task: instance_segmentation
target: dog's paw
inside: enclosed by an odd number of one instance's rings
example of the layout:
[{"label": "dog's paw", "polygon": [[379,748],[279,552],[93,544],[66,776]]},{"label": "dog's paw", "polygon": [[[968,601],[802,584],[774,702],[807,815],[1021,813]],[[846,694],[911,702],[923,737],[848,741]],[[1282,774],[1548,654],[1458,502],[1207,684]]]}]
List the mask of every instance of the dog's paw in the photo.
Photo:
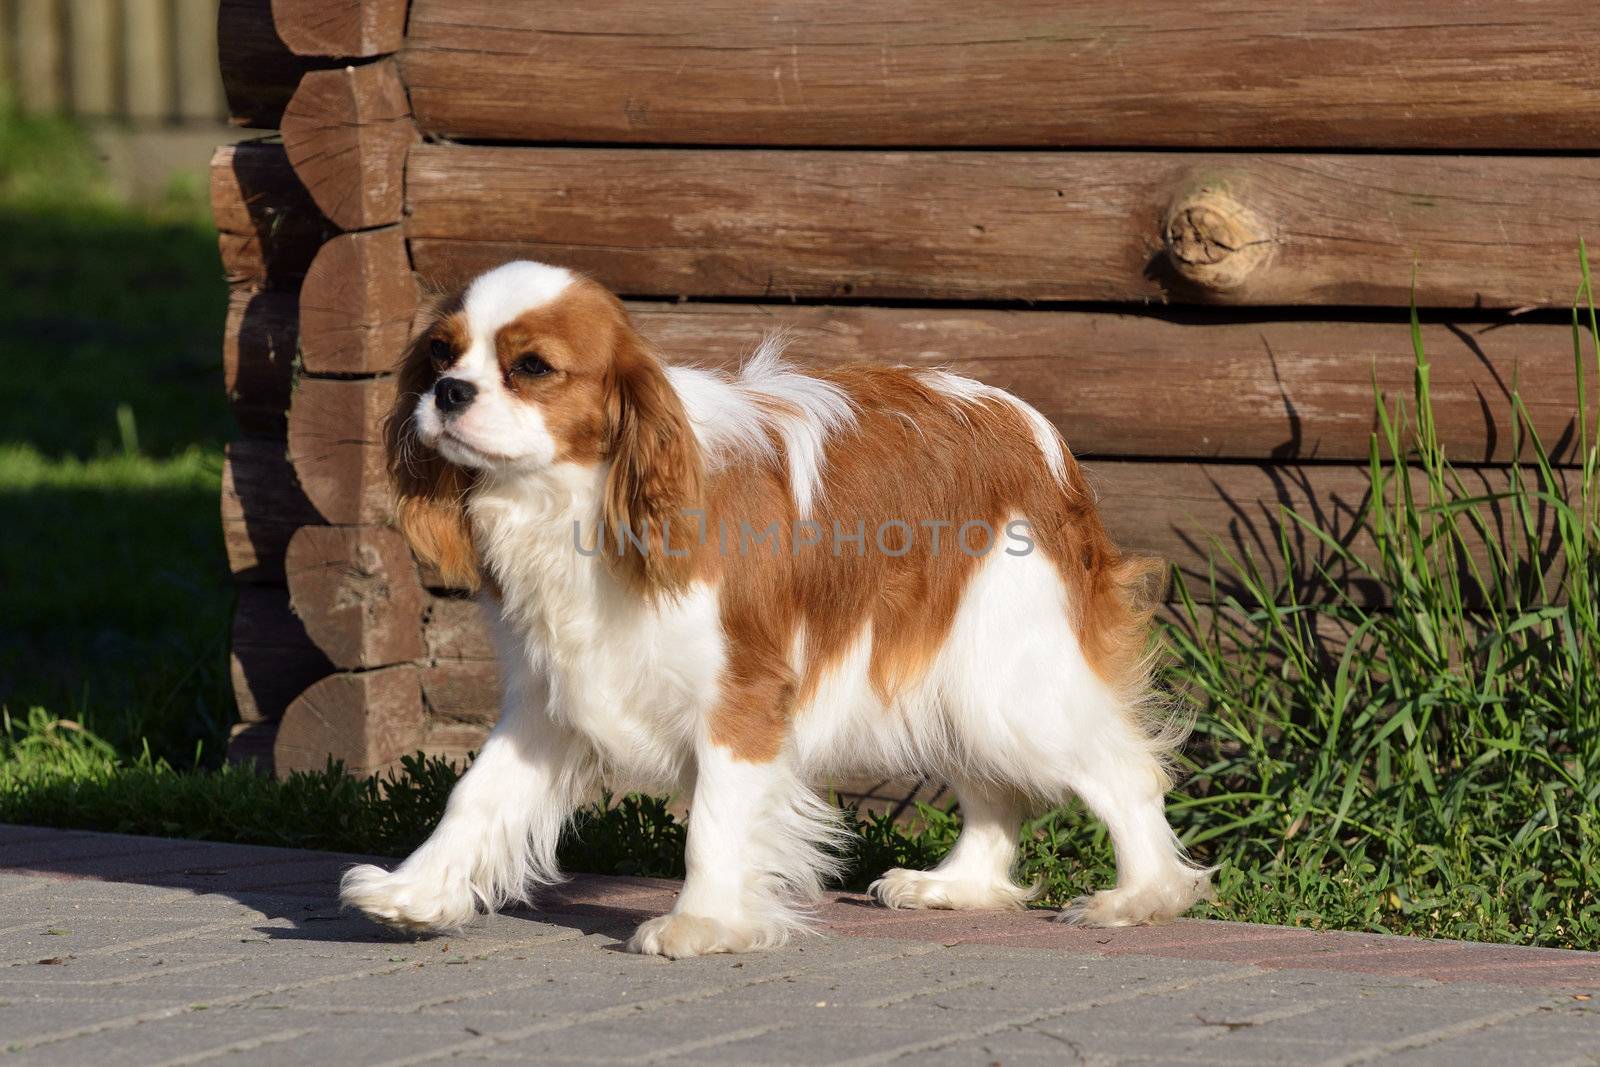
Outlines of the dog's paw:
[{"label": "dog's paw", "polygon": [[451,880],[435,875],[408,871],[405,865],[392,873],[372,865],[360,865],[347,870],[341,881],[341,901],[344,906],[355,908],[377,921],[411,932],[426,933],[460,929],[478,914],[477,899],[466,880]]},{"label": "dog's paw", "polygon": [[871,884],[867,891],[883,906],[894,909],[937,909],[960,910],[1021,909],[1036,894],[1036,890],[1019,887],[1007,881],[1000,882],[965,880],[933,872],[892,869]]},{"label": "dog's paw", "polygon": [[1091,927],[1123,927],[1168,921],[1179,916],[1199,900],[1212,898],[1209,871],[1185,871],[1164,882],[1141,886],[1130,886],[1096,892],[1076,899],[1056,916],[1056,921]]},{"label": "dog's paw", "polygon": [[718,953],[739,953],[772,946],[780,940],[761,927],[751,924],[732,923],[706,917],[675,913],[670,913],[641,923],[626,945],[628,951],[639,954],[664,956],[675,959]]}]

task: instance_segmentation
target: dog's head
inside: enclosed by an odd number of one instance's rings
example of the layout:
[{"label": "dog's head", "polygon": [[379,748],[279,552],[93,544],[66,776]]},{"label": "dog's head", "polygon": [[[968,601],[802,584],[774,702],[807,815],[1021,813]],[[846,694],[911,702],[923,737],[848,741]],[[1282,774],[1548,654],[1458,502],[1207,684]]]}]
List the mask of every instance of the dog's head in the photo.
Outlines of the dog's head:
[{"label": "dog's head", "polygon": [[538,477],[564,465],[606,469],[601,520],[612,531],[621,525],[648,535],[651,546],[619,557],[623,576],[650,589],[680,589],[689,576],[680,558],[659,550],[666,526],[687,527],[681,512],[699,506],[703,463],[689,421],[661,363],[635,331],[621,303],[599,284],[558,267],[524,261],[505,264],[473,280],[413,343],[400,369],[396,405],[385,427],[389,469],[395,484],[399,525],[420,558],[436,567],[446,579],[476,587],[480,565],[464,505],[479,481]]}]

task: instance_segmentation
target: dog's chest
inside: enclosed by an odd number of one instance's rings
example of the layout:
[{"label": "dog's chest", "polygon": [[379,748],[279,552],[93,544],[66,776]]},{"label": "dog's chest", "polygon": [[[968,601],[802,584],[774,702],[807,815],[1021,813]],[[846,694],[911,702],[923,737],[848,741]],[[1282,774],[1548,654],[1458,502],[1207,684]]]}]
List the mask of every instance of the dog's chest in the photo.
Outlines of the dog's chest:
[{"label": "dog's chest", "polygon": [[527,669],[548,681],[549,711],[588,738],[611,768],[642,783],[673,779],[715,699],[725,658],[714,592],[703,585],[674,600],[652,604],[617,582],[606,559],[580,552],[569,523],[525,520],[513,512],[479,519],[490,568],[501,588],[502,625],[513,641],[502,653],[523,656]]}]

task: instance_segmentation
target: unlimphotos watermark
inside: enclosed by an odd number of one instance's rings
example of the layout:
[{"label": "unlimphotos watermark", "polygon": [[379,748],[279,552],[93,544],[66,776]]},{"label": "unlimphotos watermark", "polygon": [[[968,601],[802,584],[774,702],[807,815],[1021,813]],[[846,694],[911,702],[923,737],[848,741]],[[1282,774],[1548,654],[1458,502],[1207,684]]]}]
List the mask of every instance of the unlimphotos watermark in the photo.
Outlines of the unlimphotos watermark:
[{"label": "unlimphotos watermark", "polygon": [[[837,559],[851,553],[863,558],[871,551],[888,557],[903,557],[923,546],[932,558],[951,551],[979,559],[998,549],[1011,556],[1026,556],[1036,548],[1030,521],[1013,518],[999,527],[983,519],[886,519],[870,528],[866,520],[857,520],[852,524],[834,518],[828,526],[815,520],[799,519],[786,526],[778,519],[759,526],[742,519],[735,523],[719,519],[713,525],[702,510],[686,510],[684,514],[693,524],[693,544],[703,547],[714,545],[719,554],[744,557],[763,554],[776,559],[783,550],[798,558],[803,552],[826,551]],[[593,534],[586,537],[583,523],[573,520],[573,538],[576,551],[586,557],[633,552],[648,554],[658,545],[666,557],[683,558],[690,554],[690,547],[674,541],[670,521],[663,521],[657,537],[646,523],[637,528],[622,522],[611,528],[596,523]]]}]

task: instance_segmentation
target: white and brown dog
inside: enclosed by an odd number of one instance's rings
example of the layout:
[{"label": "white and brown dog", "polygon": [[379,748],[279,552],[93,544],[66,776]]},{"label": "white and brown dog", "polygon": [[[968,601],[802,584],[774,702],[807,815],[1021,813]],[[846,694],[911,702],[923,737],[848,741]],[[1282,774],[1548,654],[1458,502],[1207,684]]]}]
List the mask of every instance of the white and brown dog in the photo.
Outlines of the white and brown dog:
[{"label": "white and brown dog", "polygon": [[517,261],[478,277],[409,351],[386,435],[401,527],[419,557],[453,580],[478,589],[497,638],[505,694],[500,719],[429,840],[392,872],[361,865],[344,877],[343,901],[384,922],[419,930],[452,928],[557,879],[556,846],[568,819],[601,788],[688,792],[687,882],[671,913],[642,924],[628,947],[674,957],[775,946],[804,924],[805,908],[833,871],[841,824],[813,784],[844,774],[938,778],[954,784],[965,821],[957,845],[933,871],[888,870],[871,889],[884,905],[908,908],[1017,908],[1031,896],[1013,877],[1022,816],[1076,795],[1107,825],[1117,853],[1118,886],[1079,900],[1062,917],[1093,925],[1129,925],[1178,915],[1208,891],[1208,873],[1187,862],[1164,817],[1165,756],[1184,733],[1151,709],[1147,612],[1135,603],[1157,566],[1119,553],[1106,536],[1084,476],[1042,415],[1007,393],[942,371],[864,365],[803,374],[765,344],[736,375],[662,364],[604,288],[558,267]]}]

